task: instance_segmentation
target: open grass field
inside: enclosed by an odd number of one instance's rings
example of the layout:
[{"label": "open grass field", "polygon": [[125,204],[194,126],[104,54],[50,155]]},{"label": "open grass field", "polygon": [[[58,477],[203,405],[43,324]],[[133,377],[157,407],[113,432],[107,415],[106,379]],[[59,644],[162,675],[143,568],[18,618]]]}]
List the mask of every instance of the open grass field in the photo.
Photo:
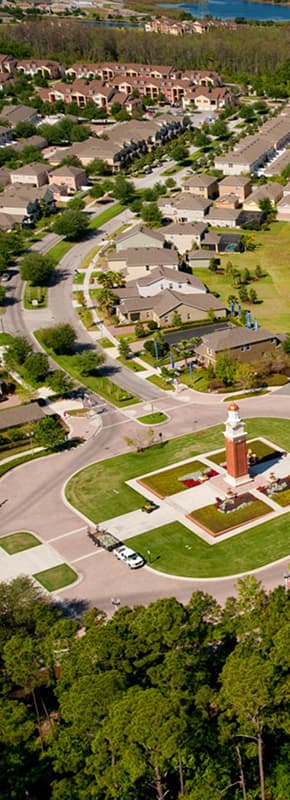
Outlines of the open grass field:
[{"label": "open grass field", "polygon": [[39,546],[41,543],[32,533],[26,532],[18,532],[0,538],[0,547],[4,549],[7,554],[12,555],[25,550]]},{"label": "open grass field", "polygon": [[[142,507],[142,497],[130,487],[126,485],[125,481],[167,466],[173,465],[183,460],[197,457],[201,454],[213,450],[223,449],[224,441],[224,425],[217,425],[208,429],[173,439],[165,443],[154,445],[146,449],[141,453],[132,452],[108,459],[89,466],[73,476],[66,485],[66,496],[70,503],[96,523]],[[261,436],[270,439],[278,448],[290,450],[290,420],[260,418],[246,420],[249,439]]]},{"label": "open grass field", "polygon": [[246,523],[270,513],[273,510],[262,501],[255,500],[251,503],[249,503],[242,508],[237,509],[225,514],[221,512],[213,505],[206,506],[195,510],[189,515],[191,520],[199,524],[213,534],[219,534],[229,529]]},{"label": "open grass field", "polygon": [[163,472],[157,472],[152,475],[142,478],[142,485],[145,485],[149,489],[151,489],[162,497],[166,497],[187,490],[188,486],[181,482],[181,478],[192,473],[200,473],[207,469],[203,463],[197,460],[194,460],[189,463],[174,467]]},{"label": "open grass field", "polygon": [[226,540],[209,545],[177,521],[132,538],[128,541],[128,545],[144,556],[148,563],[148,550],[150,550],[150,566],[161,572],[193,578],[215,578],[238,574],[262,567],[289,554],[290,548],[290,512],[282,516],[259,525],[243,533],[239,533]]},{"label": "open grass field", "polygon": [[[254,274],[255,267],[259,264],[267,275],[258,281],[251,282],[248,287],[256,290],[258,298],[261,302],[251,306],[245,302],[243,306],[249,308],[257,318],[259,325],[274,332],[288,332],[290,328],[289,316],[290,310],[290,275],[289,264],[290,242],[290,224],[285,222],[273,222],[268,231],[250,232],[256,246],[255,250],[239,254],[229,253],[221,257],[221,263],[224,267],[229,260],[240,271],[247,268]],[[222,300],[226,301],[230,294],[237,295],[237,290],[232,286],[231,281],[227,276],[220,274],[216,275],[205,269],[195,269],[194,274],[207,284],[209,290],[218,292]]]},{"label": "open grass field", "polygon": [[77,573],[65,563],[59,565],[32,575],[47,591],[52,592],[60,589],[73,583],[77,580]]}]

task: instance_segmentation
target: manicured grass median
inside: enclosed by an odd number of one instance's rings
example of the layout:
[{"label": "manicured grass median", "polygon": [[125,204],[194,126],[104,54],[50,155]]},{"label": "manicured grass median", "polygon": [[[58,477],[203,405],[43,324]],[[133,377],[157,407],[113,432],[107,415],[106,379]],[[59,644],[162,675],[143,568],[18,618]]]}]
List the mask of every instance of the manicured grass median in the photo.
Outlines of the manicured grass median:
[{"label": "manicured grass median", "polygon": [[55,567],[42,571],[33,575],[33,576],[48,592],[53,592],[71,584],[77,580],[77,573],[65,563]]},{"label": "manicured grass median", "polygon": [[113,342],[109,339],[105,337],[104,337],[97,340],[97,344],[106,349],[106,348],[110,348],[115,346]]},{"label": "manicured grass median", "polygon": [[118,215],[124,210],[124,206],[121,205],[121,203],[116,203],[108,208],[107,208],[97,216],[92,219],[89,224],[89,229],[97,229]]},{"label": "manicured grass median", "polygon": [[24,308],[28,310],[33,310],[39,308],[45,308],[47,305],[47,287],[34,286],[30,286],[28,282],[26,282],[23,301]]},{"label": "manicured grass median", "polygon": [[85,376],[81,374],[73,362],[73,356],[63,355],[57,355],[51,350],[45,347],[42,336],[42,330],[34,331],[34,335],[41,345],[46,351],[59,365],[65,372],[69,374],[75,379],[85,386],[98,394],[106,400],[119,407],[123,407],[134,404],[139,402],[139,398],[129,394],[126,390],[121,388],[106,376],[98,375]]},{"label": "manicured grass median", "polygon": [[165,413],[161,412],[153,412],[150,414],[148,414],[137,418],[138,421],[144,423],[142,424],[151,425],[156,425],[165,422],[168,418],[168,417]]},{"label": "manicured grass median", "polygon": [[174,388],[171,383],[169,383],[163,379],[163,378],[158,375],[153,375],[145,379],[147,380],[147,381],[153,384],[166,391],[171,390],[173,392]]},{"label": "manicured grass median", "polygon": [[4,549],[7,554],[11,555],[29,549],[39,546],[41,543],[32,533],[26,532],[18,532],[0,538],[0,547]]},{"label": "manicured grass median", "polygon": [[48,252],[47,255],[52,258],[55,264],[59,264],[58,263],[70,249],[74,246],[75,242],[70,242],[64,239],[55,244]]},{"label": "manicured grass median", "polygon": [[187,463],[162,472],[158,472],[152,475],[142,478],[142,483],[162,497],[170,496],[173,494],[187,490],[188,488],[180,479],[190,473],[201,473],[208,469],[202,462],[195,460]]},{"label": "manicured grass median", "polygon": [[238,574],[256,569],[288,555],[290,548],[290,512],[282,516],[257,526],[245,532],[234,535],[225,541],[219,542],[209,545],[178,522],[171,523],[130,539],[128,545],[144,556],[148,563],[148,549],[150,553],[150,566],[155,569],[169,574],[195,578],[215,578]]},{"label": "manicured grass median", "polygon": [[37,458],[42,457],[49,454],[48,451],[45,452],[41,451],[40,452],[28,454],[24,456],[17,458],[13,459],[10,461],[3,464],[0,463],[0,478],[8,472],[14,468],[23,464],[29,461],[35,460]]},{"label": "manicured grass median", "polygon": [[262,501],[254,499],[252,503],[248,503],[243,507],[224,514],[213,505],[206,506],[195,510],[189,514],[191,520],[214,534],[219,534],[229,529],[246,523],[269,513],[273,510]]}]

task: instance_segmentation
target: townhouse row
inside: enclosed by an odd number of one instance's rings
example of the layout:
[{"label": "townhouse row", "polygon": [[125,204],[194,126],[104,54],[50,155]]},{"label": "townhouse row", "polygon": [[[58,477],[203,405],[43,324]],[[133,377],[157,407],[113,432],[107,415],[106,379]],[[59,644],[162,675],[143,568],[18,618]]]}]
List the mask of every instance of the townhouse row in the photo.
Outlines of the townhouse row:
[{"label": "townhouse row", "polygon": [[[257,133],[242,138],[234,147],[224,155],[215,157],[215,167],[227,175],[232,175],[255,174],[264,167],[272,162],[273,174],[279,174],[282,168],[280,164],[276,163],[276,158],[290,143],[290,107],[288,104],[280,114],[267,120],[261,127]],[[283,154],[286,167],[290,162],[290,150]]]}]

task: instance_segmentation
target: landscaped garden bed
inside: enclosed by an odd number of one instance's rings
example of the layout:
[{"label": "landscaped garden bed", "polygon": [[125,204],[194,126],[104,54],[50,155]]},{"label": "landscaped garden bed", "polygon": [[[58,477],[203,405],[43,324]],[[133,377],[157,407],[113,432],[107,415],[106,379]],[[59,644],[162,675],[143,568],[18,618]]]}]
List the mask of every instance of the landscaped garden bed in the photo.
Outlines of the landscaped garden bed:
[{"label": "landscaped garden bed", "polygon": [[163,498],[195,487],[206,481],[211,477],[217,475],[216,471],[211,469],[199,461],[195,460],[186,464],[176,466],[171,469],[149,475],[137,481],[144,487],[154,492],[158,497]]},{"label": "landscaped garden bed", "polygon": [[269,475],[269,482],[265,485],[259,486],[258,489],[260,492],[269,497],[273,500],[278,504],[283,507],[290,505],[290,475],[285,477],[276,479],[274,475]]},{"label": "landscaped garden bed", "polygon": [[255,496],[247,492],[236,496],[233,494],[231,498],[227,498],[223,501],[216,497],[216,503],[193,511],[186,517],[191,521],[195,522],[212,535],[219,535],[271,512],[272,509],[262,501],[256,499]]}]

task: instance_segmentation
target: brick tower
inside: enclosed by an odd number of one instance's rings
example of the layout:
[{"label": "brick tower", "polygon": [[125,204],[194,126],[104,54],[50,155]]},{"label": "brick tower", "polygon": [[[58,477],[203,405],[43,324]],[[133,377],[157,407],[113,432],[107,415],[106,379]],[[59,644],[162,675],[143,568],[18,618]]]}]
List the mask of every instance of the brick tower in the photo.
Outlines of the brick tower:
[{"label": "brick tower", "polygon": [[226,421],[225,434],[226,463],[227,469],[227,476],[226,480],[233,486],[237,486],[242,483],[249,481],[246,437],[246,433],[244,423],[240,417],[239,406],[233,402],[228,407],[228,416]]}]

